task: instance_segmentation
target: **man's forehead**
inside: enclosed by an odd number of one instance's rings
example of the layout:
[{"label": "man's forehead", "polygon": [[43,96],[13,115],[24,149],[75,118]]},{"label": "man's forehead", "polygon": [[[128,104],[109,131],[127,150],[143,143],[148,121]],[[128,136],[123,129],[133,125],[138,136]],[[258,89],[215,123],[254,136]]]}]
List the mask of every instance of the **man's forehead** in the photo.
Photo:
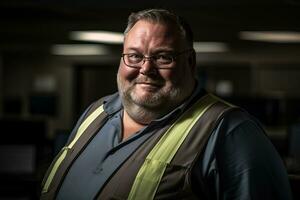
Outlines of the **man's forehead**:
[{"label": "man's forehead", "polygon": [[149,31],[153,33],[153,32],[157,31],[157,29],[164,32],[164,34],[168,34],[170,36],[175,36],[180,35],[180,31],[178,27],[175,24],[162,21],[143,20],[138,20],[129,31],[128,34],[132,33],[130,32],[145,30],[146,28],[150,28],[150,30]]},{"label": "man's forehead", "polygon": [[131,43],[135,43],[139,41],[146,40],[150,38],[155,38],[156,42],[162,41],[165,43],[170,43],[168,42],[175,43],[180,43],[180,40],[182,40],[181,34],[179,33],[178,28],[176,31],[176,26],[162,22],[155,22],[143,20],[140,20],[133,26],[125,36],[124,45],[128,42]]}]

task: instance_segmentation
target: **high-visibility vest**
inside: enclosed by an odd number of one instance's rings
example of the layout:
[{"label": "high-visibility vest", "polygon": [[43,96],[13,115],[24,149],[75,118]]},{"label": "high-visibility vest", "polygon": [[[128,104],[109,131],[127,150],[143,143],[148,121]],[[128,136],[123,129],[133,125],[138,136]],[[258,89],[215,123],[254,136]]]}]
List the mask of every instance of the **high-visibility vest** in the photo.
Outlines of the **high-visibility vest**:
[{"label": "high-visibility vest", "polygon": [[[142,157],[143,163],[138,167],[133,167],[137,170],[132,170],[127,166],[125,161],[123,170],[132,172],[134,175],[130,177],[131,183],[126,185],[130,185],[130,188],[125,189],[125,198],[130,199],[154,199],[157,194],[161,181],[168,172],[168,168],[176,158],[183,156],[178,154],[185,154],[190,159],[187,163],[191,166],[193,162],[199,155],[202,151],[211,132],[221,118],[222,114],[232,109],[232,106],[222,101],[213,95],[207,94],[195,103],[170,126],[163,130],[161,134],[157,134],[153,139],[149,139],[148,152],[139,153],[139,149],[132,157]],[[48,176],[44,183],[42,196],[46,197],[49,192],[54,194],[48,196],[53,198],[55,194],[50,187],[54,178],[59,168],[62,168],[64,162],[69,152],[73,152],[74,145],[85,135],[88,128],[97,118],[103,114],[103,107],[102,105],[93,110],[83,122],[80,126],[74,138],[67,146],[63,148],[49,171]],[[118,177],[118,171],[107,184],[99,193],[99,199],[106,199],[111,193],[109,188],[113,187],[113,180]],[[59,186],[56,184],[63,182],[61,177],[53,188],[57,190]],[[194,146],[188,150],[187,145]],[[194,129],[200,125],[199,131]],[[69,163],[69,167],[65,167],[65,171],[70,167],[71,163]],[[146,148],[142,144],[141,149]],[[88,144],[87,140],[84,146]],[[185,153],[181,152],[185,149]]]}]

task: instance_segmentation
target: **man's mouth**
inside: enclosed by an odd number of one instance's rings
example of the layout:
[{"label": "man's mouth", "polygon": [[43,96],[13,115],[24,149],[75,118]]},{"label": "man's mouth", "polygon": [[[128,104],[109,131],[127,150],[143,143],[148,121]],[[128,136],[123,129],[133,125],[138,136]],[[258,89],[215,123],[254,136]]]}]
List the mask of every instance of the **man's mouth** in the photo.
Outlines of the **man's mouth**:
[{"label": "man's mouth", "polygon": [[162,87],[162,84],[157,82],[151,81],[139,81],[135,83],[135,85],[140,87],[141,88],[146,91],[152,92],[156,91]]},{"label": "man's mouth", "polygon": [[161,84],[156,82],[136,82],[136,84],[146,85],[153,86],[158,86],[156,87],[161,86]]}]

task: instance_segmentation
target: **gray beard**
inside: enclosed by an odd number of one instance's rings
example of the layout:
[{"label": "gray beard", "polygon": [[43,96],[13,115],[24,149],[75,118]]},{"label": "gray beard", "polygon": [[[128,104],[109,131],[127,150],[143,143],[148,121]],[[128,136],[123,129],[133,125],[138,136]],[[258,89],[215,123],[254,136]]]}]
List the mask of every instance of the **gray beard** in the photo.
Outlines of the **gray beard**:
[{"label": "gray beard", "polygon": [[118,76],[118,88],[119,92],[124,108],[130,117],[137,122],[141,124],[149,124],[153,120],[160,118],[171,111],[173,109],[184,99],[182,89],[178,87],[174,87],[169,90],[171,91],[164,91],[166,92],[161,91],[153,94],[150,98],[147,98],[142,100],[134,98],[133,93],[134,85],[130,86],[129,88],[125,89]]}]

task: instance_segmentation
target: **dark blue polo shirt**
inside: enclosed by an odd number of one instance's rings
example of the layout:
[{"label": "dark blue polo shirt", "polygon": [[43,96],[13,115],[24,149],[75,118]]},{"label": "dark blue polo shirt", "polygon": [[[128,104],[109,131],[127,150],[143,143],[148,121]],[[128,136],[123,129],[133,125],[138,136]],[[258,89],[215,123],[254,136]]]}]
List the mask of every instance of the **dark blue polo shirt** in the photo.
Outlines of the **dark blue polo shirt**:
[{"label": "dark blue polo shirt", "polygon": [[[248,199],[281,199],[287,200],[291,199],[287,176],[282,162],[274,148],[258,124],[245,113],[240,111],[236,111],[229,114],[220,122],[210,137],[207,145],[202,156],[197,163],[193,170],[192,185],[196,193],[199,186],[200,179],[204,182],[205,193],[212,199],[235,199],[239,200]],[[198,87],[190,98],[177,108],[162,118],[151,122],[150,124],[126,140],[122,142],[122,107],[120,99],[117,94],[108,97],[104,104],[104,109],[108,114],[109,118],[107,122],[75,161],[66,176],[57,195],[57,199],[67,200],[68,199],[72,200],[76,199],[81,200],[93,199],[109,178],[117,169],[138,147],[161,127],[172,118],[183,112],[195,98],[203,91]],[[75,132],[79,125],[77,125],[73,132]]]}]

